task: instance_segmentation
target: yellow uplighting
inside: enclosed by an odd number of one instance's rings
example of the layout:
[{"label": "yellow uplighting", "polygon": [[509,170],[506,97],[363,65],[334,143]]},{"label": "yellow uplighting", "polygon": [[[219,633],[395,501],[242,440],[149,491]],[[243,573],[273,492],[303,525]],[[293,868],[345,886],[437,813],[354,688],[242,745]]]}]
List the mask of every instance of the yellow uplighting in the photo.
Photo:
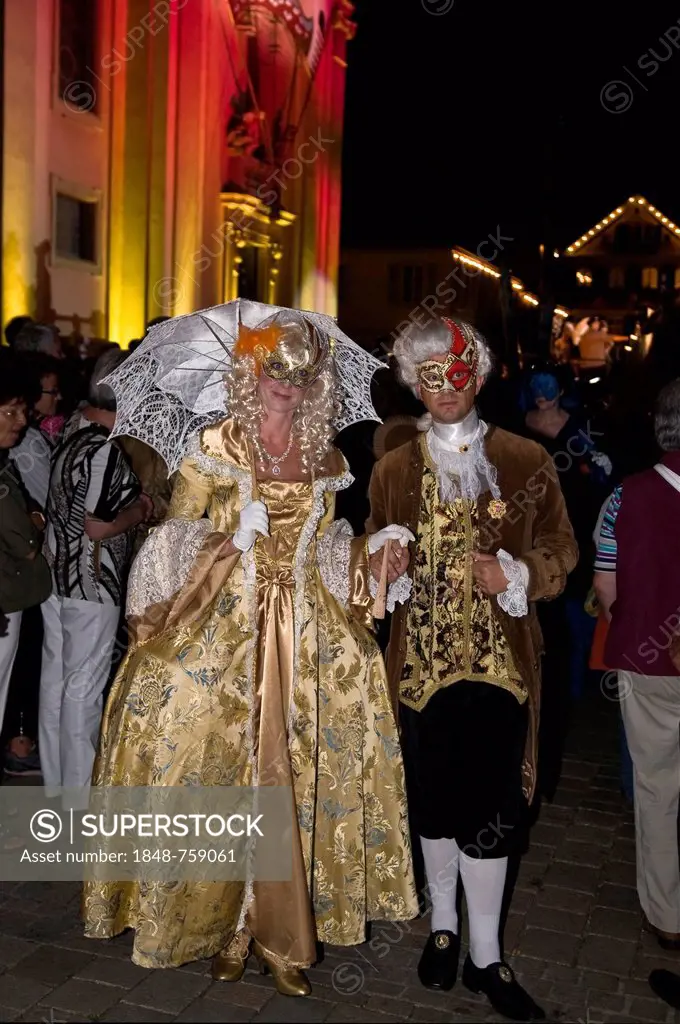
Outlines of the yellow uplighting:
[{"label": "yellow uplighting", "polygon": [[638,204],[643,205],[645,204],[645,200],[642,198],[640,198],[637,200]]},{"label": "yellow uplighting", "polygon": [[539,300],[535,297],[529,293],[523,292],[521,298],[526,302],[532,305],[536,306],[539,304]]},{"label": "yellow uplighting", "polygon": [[554,314],[560,317],[565,318],[569,316],[568,312],[560,307],[555,307]]},{"label": "yellow uplighting", "polygon": [[633,350],[633,346],[629,345],[625,345],[624,347],[625,351],[632,352]]},{"label": "yellow uplighting", "polygon": [[521,283],[522,282],[516,281],[518,280],[513,280],[512,283],[512,287],[516,290],[521,291],[523,287]]}]

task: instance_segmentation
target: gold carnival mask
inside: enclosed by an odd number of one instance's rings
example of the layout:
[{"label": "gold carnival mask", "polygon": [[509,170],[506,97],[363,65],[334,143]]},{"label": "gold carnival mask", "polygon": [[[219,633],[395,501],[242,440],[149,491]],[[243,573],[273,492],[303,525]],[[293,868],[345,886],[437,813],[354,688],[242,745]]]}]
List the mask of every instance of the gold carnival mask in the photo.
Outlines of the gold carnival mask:
[{"label": "gold carnival mask", "polygon": [[283,311],[274,315],[267,323],[253,330],[242,325],[239,334],[239,338],[235,351],[236,355],[253,355],[258,371],[262,370],[270,379],[287,383],[299,389],[308,388],[317,380],[323,368],[329,350],[328,341],[302,316]]},{"label": "gold carnival mask", "polygon": [[451,333],[452,342],[445,361],[428,360],[418,365],[417,370],[418,381],[422,390],[432,393],[437,393],[446,389],[458,392],[464,392],[475,385],[478,367],[478,354],[476,341],[469,326],[465,324],[461,325],[447,318],[442,318]]}]

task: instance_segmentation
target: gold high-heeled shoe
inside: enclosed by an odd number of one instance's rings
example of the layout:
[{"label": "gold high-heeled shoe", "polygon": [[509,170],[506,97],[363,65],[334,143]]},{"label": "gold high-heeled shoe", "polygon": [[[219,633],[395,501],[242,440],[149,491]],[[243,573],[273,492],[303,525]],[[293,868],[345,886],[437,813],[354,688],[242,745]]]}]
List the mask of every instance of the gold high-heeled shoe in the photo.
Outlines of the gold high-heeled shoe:
[{"label": "gold high-heeled shoe", "polygon": [[212,962],[211,973],[214,980],[233,983],[239,981],[244,975],[249,954],[249,943],[238,936],[224,949],[213,958]]},{"label": "gold high-heeled shoe", "polygon": [[265,951],[258,944],[254,943],[253,950],[257,958],[261,974],[271,973],[278,992],[283,995],[294,997],[304,997],[311,993],[311,984],[302,970],[275,957]]}]

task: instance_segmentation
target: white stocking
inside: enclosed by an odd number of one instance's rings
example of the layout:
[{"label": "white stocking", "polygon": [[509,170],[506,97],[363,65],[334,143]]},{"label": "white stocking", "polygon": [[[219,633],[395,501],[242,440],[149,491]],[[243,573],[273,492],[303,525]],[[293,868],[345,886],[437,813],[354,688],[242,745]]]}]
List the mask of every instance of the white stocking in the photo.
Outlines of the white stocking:
[{"label": "white stocking", "polygon": [[458,921],[456,909],[456,897],[459,859],[459,849],[454,839],[443,839],[432,840],[421,837],[421,843],[427,880],[427,889],[432,905],[431,931],[447,930],[457,934],[458,930]]},{"label": "white stocking", "polygon": [[471,858],[460,852],[460,872],[466,899],[470,939],[470,953],[473,963],[480,969],[500,961],[500,951],[499,934],[501,910],[506,878],[508,858],[485,859]]}]

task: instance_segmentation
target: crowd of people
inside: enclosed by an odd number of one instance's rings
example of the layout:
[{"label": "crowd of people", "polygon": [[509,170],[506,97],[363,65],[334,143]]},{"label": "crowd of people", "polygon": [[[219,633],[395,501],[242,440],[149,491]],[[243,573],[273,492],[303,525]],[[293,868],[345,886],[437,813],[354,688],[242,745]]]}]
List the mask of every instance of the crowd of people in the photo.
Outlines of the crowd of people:
[{"label": "crowd of people", "polygon": [[[566,327],[581,357],[559,345],[554,361],[528,362],[518,379],[494,374],[487,341],[469,323],[443,318],[403,331],[373,385],[373,402],[385,423],[353,422],[334,439],[333,423],[362,403],[362,382],[342,368],[370,359],[321,317],[249,303],[210,310],[219,337],[237,307],[234,346],[223,372],[227,414],[191,437],[178,455],[176,474],[142,437],[113,437],[117,396],[104,380],[134,356],[110,345],[95,357],[25,317],[8,324],[0,369],[0,611],[0,701],[8,772],[41,771],[47,794],[83,810],[90,786],[291,786],[296,807],[291,877],[287,882],[223,881],[176,887],[159,902],[144,881],[87,883],[83,905],[87,935],[105,939],[134,928],[134,961],[146,967],[170,967],[212,956],[214,978],[237,983],[252,951],[283,994],[306,996],[317,943],[360,944],[371,920],[410,920],[419,913],[414,852],[422,857],[432,927],[417,971],[423,986],[448,991],[457,979],[461,932],[456,900],[459,881],[465,893],[470,941],[461,980],[511,1020],[540,1020],[545,1016],[504,959],[501,921],[510,859],[519,853],[532,799],[555,792],[569,707],[597,689],[602,672],[618,672],[621,690],[621,790],[636,807],[638,887],[642,909],[663,948],[680,949],[680,877],[677,830],[680,760],[680,594],[672,568],[680,559],[680,377],[671,316],[662,323],[645,362],[606,370],[598,388],[582,375],[584,338],[607,333],[602,321]],[[680,1003],[680,979],[661,971],[650,982],[663,998]],[[383,584],[388,616],[376,624],[373,613]]]},{"label": "crowd of people", "polygon": [[600,367],[605,365],[615,343],[610,335],[608,322],[605,318],[597,316],[585,317],[578,320],[570,316],[562,320],[560,332],[553,342],[553,353],[556,361],[563,364],[570,364],[576,361],[583,367]]},{"label": "crowd of people", "polygon": [[[166,472],[158,472],[159,461],[151,450],[128,437],[120,444],[107,441],[115,419],[115,398],[97,383],[127,357],[117,344],[69,344],[52,328],[20,316],[6,326],[1,356],[3,499],[0,503],[2,558],[0,607],[4,636],[0,651],[0,724],[5,745],[5,770],[13,775],[42,773],[48,791],[63,786],[80,786],[89,780],[99,728],[103,690],[109,680],[131,555],[143,538],[143,524],[162,516],[171,490]],[[82,699],[63,701],[64,679],[80,689]]]}]

